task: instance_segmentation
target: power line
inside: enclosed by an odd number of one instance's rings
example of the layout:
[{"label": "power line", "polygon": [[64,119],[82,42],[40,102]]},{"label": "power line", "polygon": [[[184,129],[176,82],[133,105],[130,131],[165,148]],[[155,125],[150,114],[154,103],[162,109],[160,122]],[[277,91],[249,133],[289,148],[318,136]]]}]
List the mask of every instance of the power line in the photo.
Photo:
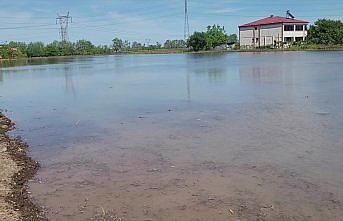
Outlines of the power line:
[{"label": "power line", "polygon": [[72,23],[72,18],[69,14],[69,12],[68,11],[67,15],[60,16],[59,14],[57,18],[56,19],[56,24],[59,23],[60,25],[60,31],[61,41],[67,41],[69,40],[68,35],[68,30],[69,22]]},{"label": "power line", "polygon": [[42,24],[38,25],[32,25],[24,26],[8,27],[0,28],[0,30],[6,30],[21,29],[30,28],[43,27],[54,26],[54,24]]}]

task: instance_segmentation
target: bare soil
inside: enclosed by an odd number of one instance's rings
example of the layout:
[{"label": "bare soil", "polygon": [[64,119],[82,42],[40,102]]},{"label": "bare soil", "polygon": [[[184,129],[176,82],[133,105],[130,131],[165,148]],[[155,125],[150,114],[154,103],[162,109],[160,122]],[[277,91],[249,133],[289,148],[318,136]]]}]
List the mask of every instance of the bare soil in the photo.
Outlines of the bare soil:
[{"label": "bare soil", "polygon": [[41,213],[39,208],[35,204],[30,201],[30,197],[27,188],[27,182],[32,178],[39,168],[39,164],[28,157],[26,153],[28,146],[19,138],[13,138],[7,135],[7,132],[14,128],[14,123],[1,113],[0,114],[0,192],[0,220],[12,221],[17,220],[30,221],[47,220]]}]

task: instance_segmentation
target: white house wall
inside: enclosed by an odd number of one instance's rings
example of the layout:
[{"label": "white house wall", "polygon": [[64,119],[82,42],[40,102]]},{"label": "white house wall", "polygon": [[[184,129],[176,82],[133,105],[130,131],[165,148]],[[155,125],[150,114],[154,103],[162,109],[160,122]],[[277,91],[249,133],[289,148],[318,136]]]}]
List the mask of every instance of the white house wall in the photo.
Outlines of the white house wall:
[{"label": "white house wall", "polygon": [[294,31],[284,31],[283,36],[284,38],[289,37],[290,37],[294,40],[292,41],[295,41],[295,38],[298,37],[302,37],[304,40],[307,36],[307,30],[304,29],[303,31],[296,31],[295,28],[296,25],[294,24],[284,24],[287,25],[294,25]]},{"label": "white house wall", "polygon": [[[307,35],[307,30],[299,31],[295,31],[295,26],[293,31],[284,31],[284,24],[272,24],[270,25],[263,25],[255,27],[241,27],[239,33],[240,43],[241,47],[245,48],[254,47],[260,47],[274,45],[275,42],[284,42],[285,37],[292,37],[294,42],[296,37],[303,37],[304,40]],[[292,25],[291,23],[286,25]]]},{"label": "white house wall", "polygon": [[253,46],[253,44],[252,40],[256,34],[255,31],[254,27],[243,27],[245,28],[240,28],[240,37],[239,35],[240,41],[240,46],[245,47],[249,46]]},{"label": "white house wall", "polygon": [[255,27],[241,27],[240,30],[240,45],[243,47],[256,47],[272,45],[274,44],[274,41],[279,42],[277,41],[282,41],[282,28],[283,28],[282,24],[273,24],[271,25],[266,25],[258,26],[256,30]]},{"label": "white house wall", "polygon": [[274,45],[274,42],[278,42],[282,41],[282,24],[274,24],[272,25],[265,25],[260,27],[260,35],[258,44],[255,46],[261,46],[259,47]]}]

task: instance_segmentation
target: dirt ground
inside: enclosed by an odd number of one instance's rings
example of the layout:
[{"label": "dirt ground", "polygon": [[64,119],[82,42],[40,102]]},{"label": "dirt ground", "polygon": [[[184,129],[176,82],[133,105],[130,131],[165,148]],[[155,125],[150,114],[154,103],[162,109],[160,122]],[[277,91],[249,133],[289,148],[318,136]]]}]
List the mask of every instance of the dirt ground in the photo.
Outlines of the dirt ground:
[{"label": "dirt ground", "polygon": [[21,220],[28,220],[32,221],[41,220],[45,220],[44,216],[41,215],[39,208],[34,205],[30,200],[30,196],[26,190],[26,184],[29,179],[31,179],[38,169],[39,165],[26,155],[27,145],[18,138],[11,138],[6,133],[15,127],[13,123],[0,112],[0,188],[0,220],[12,221]]}]

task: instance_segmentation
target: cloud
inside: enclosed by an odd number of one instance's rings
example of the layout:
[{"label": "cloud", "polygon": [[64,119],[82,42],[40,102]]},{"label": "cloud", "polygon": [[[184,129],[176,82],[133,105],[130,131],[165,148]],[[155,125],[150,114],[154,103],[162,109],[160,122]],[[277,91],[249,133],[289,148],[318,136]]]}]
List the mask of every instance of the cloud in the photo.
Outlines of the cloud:
[{"label": "cloud", "polygon": [[221,9],[217,9],[209,11],[209,13],[214,14],[225,14],[234,13],[239,11],[242,9],[236,8],[223,8]]}]

